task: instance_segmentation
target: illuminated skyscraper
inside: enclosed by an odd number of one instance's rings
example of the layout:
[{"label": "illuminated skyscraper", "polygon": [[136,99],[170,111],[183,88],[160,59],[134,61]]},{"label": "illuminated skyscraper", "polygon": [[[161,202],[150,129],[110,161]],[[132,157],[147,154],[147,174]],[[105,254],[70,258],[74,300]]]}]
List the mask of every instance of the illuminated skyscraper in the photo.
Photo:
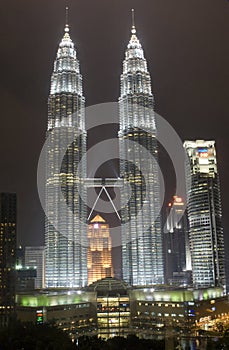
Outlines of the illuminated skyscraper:
[{"label": "illuminated skyscraper", "polygon": [[185,141],[184,146],[186,148],[189,159],[191,170],[191,174],[186,176],[187,180],[187,189],[189,198],[188,203],[189,234],[193,276],[193,283],[196,288],[214,286],[220,286],[225,287],[224,245],[220,189],[215,146],[215,141],[208,141],[199,140],[195,141]]},{"label": "illuminated skyscraper", "polygon": [[[46,232],[45,236],[46,258],[46,287],[81,287],[87,285],[87,256],[86,237],[87,233],[86,222],[86,208],[79,195],[79,190],[81,190],[81,195],[85,197],[85,191],[82,185],[82,178],[86,178],[86,158],[81,164],[80,170],[78,168],[79,162],[86,151],[85,112],[84,108],[85,104],[82,87],[82,77],[80,73],[79,64],[74,45],[70,37],[68,24],[66,24],[63,37],[59,45],[51,79],[51,86],[48,104],[47,153],[46,164],[46,176],[47,180],[46,185]],[[66,141],[69,145],[66,152]]]},{"label": "illuminated skyscraper", "polygon": [[10,318],[14,314],[15,300],[15,283],[16,285],[15,276],[16,254],[16,193],[0,193],[0,327],[7,325]]},{"label": "illuminated skyscraper", "polygon": [[[120,175],[124,180],[124,189],[121,193],[122,209],[121,213],[122,219],[122,260],[123,276],[124,280],[133,285],[160,284],[164,282],[164,274],[162,245],[161,222],[157,215],[160,211],[160,194],[159,173],[157,162],[151,162],[151,159],[157,159],[157,149],[156,130],[154,110],[154,100],[151,89],[151,81],[142,47],[137,37],[134,22],[133,23],[131,33],[131,37],[126,50],[123,65],[123,72],[121,76],[121,94],[119,99],[120,127],[119,133],[120,163]],[[131,197],[129,198],[129,192],[127,184],[131,186]],[[144,153],[144,150],[148,150],[148,154]]]},{"label": "illuminated skyscraper", "polygon": [[177,196],[173,196],[173,201],[168,204],[167,213],[167,231],[164,235],[165,257],[166,283],[171,284],[190,284],[189,278],[191,274],[191,261],[189,244],[187,214],[185,210],[185,204],[182,198]]},{"label": "illuminated skyscraper", "polygon": [[88,226],[88,264],[87,262],[88,270],[88,285],[100,279],[108,277],[112,277],[114,276],[113,272],[112,257],[111,253],[112,245],[110,234],[109,226],[106,222],[100,215],[96,215],[90,222]]}]

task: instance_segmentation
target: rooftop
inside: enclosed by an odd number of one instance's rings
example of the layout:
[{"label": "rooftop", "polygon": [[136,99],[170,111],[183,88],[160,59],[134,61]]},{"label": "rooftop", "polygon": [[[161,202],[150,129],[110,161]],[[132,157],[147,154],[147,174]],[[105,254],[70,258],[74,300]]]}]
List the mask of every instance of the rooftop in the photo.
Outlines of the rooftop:
[{"label": "rooftop", "polygon": [[122,295],[126,295],[127,291],[130,287],[127,283],[122,280],[115,278],[111,277],[107,277],[94,282],[85,289],[88,291],[96,291],[98,296],[108,295],[110,296],[119,294]]}]

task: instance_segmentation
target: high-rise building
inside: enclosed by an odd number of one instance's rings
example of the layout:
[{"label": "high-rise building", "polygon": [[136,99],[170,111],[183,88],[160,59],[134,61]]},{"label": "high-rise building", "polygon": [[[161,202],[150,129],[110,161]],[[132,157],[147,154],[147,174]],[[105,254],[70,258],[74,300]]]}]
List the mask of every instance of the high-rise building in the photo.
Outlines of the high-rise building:
[{"label": "high-rise building", "polygon": [[25,248],[25,267],[33,268],[36,269],[35,287],[36,289],[40,289],[45,287],[45,250],[43,246],[28,246],[26,247]]},{"label": "high-rise building", "polygon": [[106,222],[100,215],[96,215],[90,222],[88,225],[88,260],[87,264],[88,268],[88,283],[89,285],[94,282],[103,278],[110,277],[114,276],[113,270],[112,259],[112,243],[111,239],[109,226]]},{"label": "high-rise building", "polygon": [[[66,23],[63,37],[58,48],[51,80],[51,87],[48,102],[48,115],[46,169],[46,229],[45,236],[46,258],[46,287],[81,287],[87,285],[87,245],[85,241],[87,236],[86,213],[86,207],[82,200],[86,193],[82,185],[82,178],[86,178],[86,158],[82,162],[78,170],[79,162],[86,151],[85,112],[85,100],[83,95],[82,80],[76,50],[69,34],[69,27]],[[69,144],[66,151],[66,142]]]},{"label": "high-rise building", "polygon": [[165,265],[166,283],[171,284],[190,284],[189,278],[191,274],[191,261],[189,244],[187,214],[185,210],[185,204],[182,198],[174,195],[172,202],[169,203],[167,209],[167,218],[168,216],[166,231],[164,235],[165,259]]},{"label": "high-rise building", "polygon": [[220,188],[216,154],[215,141],[208,141],[198,140],[196,141],[185,141],[184,146],[187,152],[189,160],[186,165],[187,173],[186,177],[187,183],[188,204],[187,208],[189,223],[189,235],[193,277],[193,283],[195,288],[214,286],[220,286],[225,288],[224,244],[221,203]]},{"label": "high-rise building", "polygon": [[0,326],[8,325],[7,324],[10,318],[13,315],[15,306],[15,276],[16,254],[16,214],[17,210],[16,203],[16,193],[0,193]]},{"label": "high-rise building", "polygon": [[[147,64],[142,47],[137,37],[134,22],[133,23],[131,33],[131,37],[126,50],[123,65],[123,72],[121,76],[121,94],[119,100],[120,126],[119,137],[120,176],[124,181],[124,189],[121,193],[122,212],[121,210],[122,222],[122,259],[123,277],[125,281],[133,285],[159,284],[164,282],[164,273],[162,239],[160,213],[160,195],[159,172],[158,166],[156,161],[158,150],[156,137],[157,133],[155,122],[154,105],[154,100],[151,88],[151,79],[147,68]],[[131,198],[128,186],[129,184],[131,188]]]}]

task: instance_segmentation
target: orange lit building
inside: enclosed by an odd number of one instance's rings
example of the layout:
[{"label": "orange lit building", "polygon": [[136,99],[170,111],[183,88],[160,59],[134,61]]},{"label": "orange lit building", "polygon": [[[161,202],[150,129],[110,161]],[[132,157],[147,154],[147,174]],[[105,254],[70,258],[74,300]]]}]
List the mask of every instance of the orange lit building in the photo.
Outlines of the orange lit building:
[{"label": "orange lit building", "polygon": [[88,279],[88,285],[100,279],[107,277],[113,277],[113,273],[112,256],[111,252],[112,246],[110,234],[109,226],[106,222],[100,215],[96,215],[90,222],[88,226],[88,253],[87,257]]}]

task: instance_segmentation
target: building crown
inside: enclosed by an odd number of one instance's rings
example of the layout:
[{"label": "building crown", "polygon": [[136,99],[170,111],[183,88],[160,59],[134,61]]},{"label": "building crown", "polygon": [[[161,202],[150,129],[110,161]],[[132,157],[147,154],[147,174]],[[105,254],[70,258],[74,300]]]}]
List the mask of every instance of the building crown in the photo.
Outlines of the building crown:
[{"label": "building crown", "polygon": [[94,223],[105,223],[106,221],[99,215],[97,215],[89,222]]}]

